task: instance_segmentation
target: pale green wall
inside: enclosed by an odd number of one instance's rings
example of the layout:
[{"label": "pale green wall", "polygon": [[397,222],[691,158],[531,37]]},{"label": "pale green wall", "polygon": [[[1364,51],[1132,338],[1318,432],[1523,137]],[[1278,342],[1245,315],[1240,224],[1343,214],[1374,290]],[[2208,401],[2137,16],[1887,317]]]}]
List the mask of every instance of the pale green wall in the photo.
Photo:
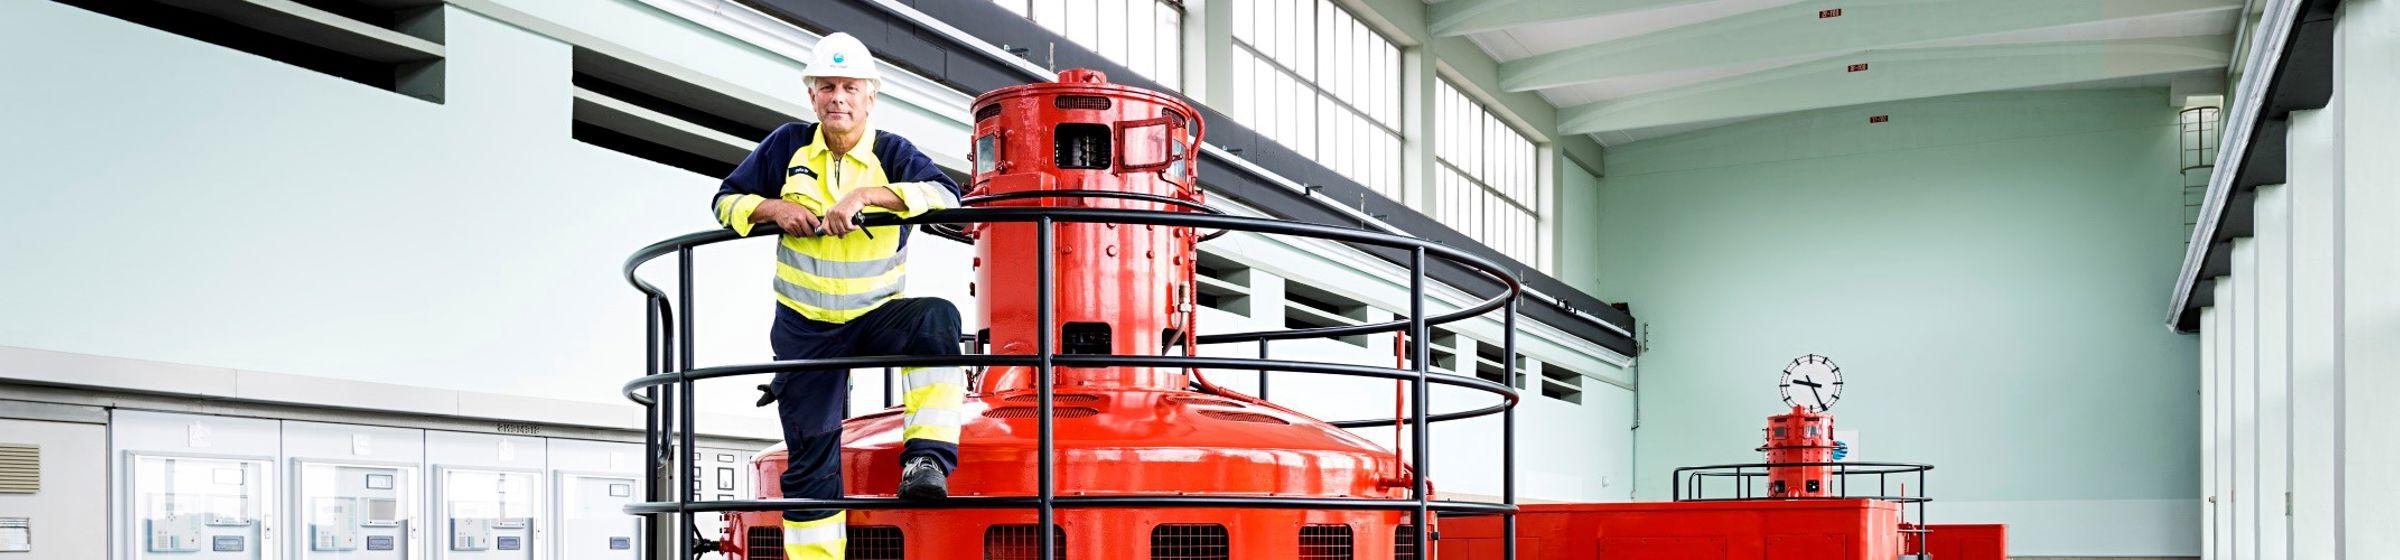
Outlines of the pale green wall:
[{"label": "pale green wall", "polygon": [[[1982,94],[1786,115],[1613,148],[1601,187],[1600,284],[1604,298],[1628,302],[1646,328],[1649,347],[1640,360],[1639,496],[1666,498],[1672,467],[1754,461],[1765,417],[1779,411],[1776,375],[1788,360],[1810,352],[1834,357],[1843,368],[1848,389],[1835,409],[1840,430],[1859,430],[1859,459],[1932,463],[1935,520],[2012,522],[2012,554],[2177,555],[2197,553],[2196,340],[2162,328],[2160,321],[2182,250],[2172,109],[2161,91],[2148,89]],[[1891,114],[1889,123],[1867,124],[1873,114]]]}]

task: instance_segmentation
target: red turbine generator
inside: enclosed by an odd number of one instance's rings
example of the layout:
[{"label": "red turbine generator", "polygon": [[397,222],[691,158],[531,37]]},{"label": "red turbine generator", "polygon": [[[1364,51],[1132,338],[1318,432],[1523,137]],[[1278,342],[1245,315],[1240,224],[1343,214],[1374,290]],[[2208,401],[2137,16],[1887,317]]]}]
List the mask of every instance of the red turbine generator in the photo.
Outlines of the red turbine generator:
[{"label": "red turbine generator", "polygon": [[[780,509],[849,509],[849,559],[1416,560],[1421,550],[1455,559],[1824,560],[1978,560],[2001,556],[2005,538],[1999,526],[1926,526],[1921,503],[1926,465],[1842,461],[1828,411],[1842,384],[1830,360],[1810,354],[1785,371],[1787,413],[1769,418],[1764,463],[1681,468],[1674,472],[1675,500],[1652,503],[1514,505],[1514,392],[1506,386],[1466,376],[1427,375],[1421,360],[1408,369],[1266,360],[1268,340],[1409,332],[1502,309],[1503,354],[1514,354],[1516,279],[1488,260],[1422,240],[1354,229],[1209,215],[1195,172],[1204,126],[1193,107],[1168,95],[1109,83],[1098,71],[1067,70],[1056,81],[992,90],[974,100],[973,187],[960,208],[887,223],[961,226],[935,233],[976,245],[970,292],[980,303],[982,329],[972,337],[982,352],[965,356],[848,358],[695,368],[690,310],[692,247],[736,238],[724,230],[689,235],[646,247],[627,263],[627,278],[650,297],[650,375],[627,385],[625,394],[648,409],[653,500],[626,507],[664,530],[651,558],[684,558],[709,550],[742,560],[783,559]],[[755,456],[752,473],[765,501],[699,502],[687,492],[694,483],[693,382],[786,370],[886,367],[894,364],[983,366],[971,387],[948,501],[902,502],[895,498],[903,422],[898,408],[846,420],[841,458],[848,499],[784,501],[776,489],[787,460],[780,444]],[[1196,226],[1306,236],[1410,251],[1410,309],[1405,319],[1356,326],[1196,336]],[[1408,460],[1343,428],[1476,417],[1502,414],[1502,504],[1433,501],[1424,472],[1433,462],[1425,430],[1414,431]],[[1263,371],[1278,371],[1361,376],[1413,382],[1412,411],[1394,420],[1324,421],[1213,385],[1194,368]],[[1437,316],[1423,309],[1429,256],[1489,275],[1506,292]],[[1503,396],[1488,408],[1432,415],[1423,397],[1434,382]],[[681,296],[671,297],[634,274],[642,263],[670,253],[679,254]],[[700,512],[729,512],[722,539],[712,544],[668,521]],[[1195,346],[1215,342],[1257,342],[1261,359],[1196,358]],[[1403,336],[1412,356],[1428,355],[1424,336]],[[1803,408],[1798,390],[1816,400]]]},{"label": "red turbine generator", "polygon": [[[1258,399],[1218,389],[1180,367],[1057,367],[1053,385],[1056,495],[1397,498],[1408,496],[1407,472],[1394,453],[1332,425]],[[1192,212],[1202,207],[1194,160],[1204,128],[1191,106],[1165,94],[1108,83],[1099,71],[1066,70],[1057,81],[999,89],[976,98],[973,185],[964,204],[982,208],[1028,206]],[[1193,344],[1195,248],[1201,236],[1194,228],[1106,223],[1057,223],[1053,244],[1057,354],[1159,355]],[[1408,518],[1404,512],[1190,507],[1154,508],[1058,509],[1053,532],[1055,558],[1395,558],[1396,530]],[[1031,366],[986,367],[968,399],[959,466],[949,483],[953,499],[1037,494],[1038,377]],[[1042,541],[1035,510],[995,509],[852,510],[848,554],[853,559],[1034,559]],[[976,338],[992,355],[1036,354],[1040,274],[1036,223],[976,223],[963,230],[976,246],[974,295],[979,299],[984,329]],[[903,418],[897,408],[846,420],[842,461],[850,497],[890,497],[896,486]],[[782,558],[778,512],[730,513],[721,550],[749,560]],[[775,498],[786,455],[780,444],[756,456],[753,473],[764,498]]]}]

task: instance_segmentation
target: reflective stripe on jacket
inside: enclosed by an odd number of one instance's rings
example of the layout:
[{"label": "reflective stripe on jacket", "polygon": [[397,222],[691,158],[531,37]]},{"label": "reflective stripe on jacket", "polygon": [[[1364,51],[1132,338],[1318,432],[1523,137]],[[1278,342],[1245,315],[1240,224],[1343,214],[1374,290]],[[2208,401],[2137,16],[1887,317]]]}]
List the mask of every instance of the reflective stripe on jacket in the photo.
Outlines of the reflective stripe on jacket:
[{"label": "reflective stripe on jacket", "polygon": [[[899,197],[907,209],[896,213],[905,217],[956,206],[961,188],[906,139],[881,131],[872,131],[847,153],[837,156],[826,149],[821,130],[815,124],[793,123],[780,126],[725,179],[711,205],[716,221],[746,237],[752,229],[751,214],[770,197],[796,204],[819,216],[848,193],[862,188],[888,188]],[[902,294],[908,229],[897,225],[868,228],[873,236],[858,232],[839,237],[817,236],[809,232],[786,232],[779,241],[774,287],[779,302],[810,319],[834,323],[847,322]],[[889,212],[870,205],[867,212]]]}]

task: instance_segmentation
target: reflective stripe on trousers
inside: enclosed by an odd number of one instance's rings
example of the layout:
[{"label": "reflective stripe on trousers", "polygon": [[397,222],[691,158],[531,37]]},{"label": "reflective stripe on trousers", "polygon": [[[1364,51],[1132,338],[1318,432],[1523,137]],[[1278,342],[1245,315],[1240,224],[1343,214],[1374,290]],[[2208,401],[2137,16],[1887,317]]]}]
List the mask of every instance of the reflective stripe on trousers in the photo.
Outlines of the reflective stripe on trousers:
[{"label": "reflective stripe on trousers", "polygon": [[964,370],[956,367],[905,368],[906,391],[903,398],[905,410],[903,440],[927,440],[956,444],[964,421],[963,406],[966,381]]},{"label": "reflective stripe on trousers", "polygon": [[836,513],[830,517],[807,521],[782,521],[784,556],[789,560],[844,560],[847,533],[846,522],[846,513]]}]

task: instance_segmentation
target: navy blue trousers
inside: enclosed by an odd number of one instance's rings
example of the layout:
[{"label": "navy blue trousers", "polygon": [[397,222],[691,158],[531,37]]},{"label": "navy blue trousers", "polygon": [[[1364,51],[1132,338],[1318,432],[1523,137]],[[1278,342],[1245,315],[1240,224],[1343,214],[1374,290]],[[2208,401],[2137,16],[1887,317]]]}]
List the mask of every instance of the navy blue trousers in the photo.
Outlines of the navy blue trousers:
[{"label": "navy blue trousers", "polygon": [[[861,356],[900,355],[924,356],[961,354],[961,318],[954,304],[939,298],[896,298],[849,322],[831,323],[812,320],[780,304],[770,336],[776,360],[815,359]],[[787,467],[780,477],[782,496],[789,498],[837,499],[844,496],[840,460],[843,412],[848,399],[849,372],[843,369],[778,372],[768,390],[774,393],[789,455]],[[957,465],[957,444],[925,440],[905,441],[903,460],[920,456],[934,458],[947,473]],[[808,521],[832,516],[840,510],[795,510],[783,512],[785,520]]]}]

